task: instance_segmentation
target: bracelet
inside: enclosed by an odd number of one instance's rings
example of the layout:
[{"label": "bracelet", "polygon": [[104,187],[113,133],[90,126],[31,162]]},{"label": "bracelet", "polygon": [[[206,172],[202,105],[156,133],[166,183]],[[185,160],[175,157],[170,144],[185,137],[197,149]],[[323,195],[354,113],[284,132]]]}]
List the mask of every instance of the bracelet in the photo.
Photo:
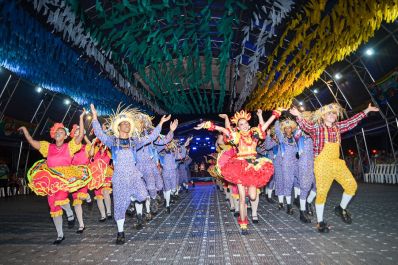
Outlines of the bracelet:
[{"label": "bracelet", "polygon": [[277,110],[273,110],[272,112],[272,116],[273,115],[277,118],[275,119],[279,119],[281,115],[281,111]]},{"label": "bracelet", "polygon": [[208,129],[210,131],[214,131],[215,129],[215,125],[212,121],[209,121],[205,122],[203,127],[204,129]]}]

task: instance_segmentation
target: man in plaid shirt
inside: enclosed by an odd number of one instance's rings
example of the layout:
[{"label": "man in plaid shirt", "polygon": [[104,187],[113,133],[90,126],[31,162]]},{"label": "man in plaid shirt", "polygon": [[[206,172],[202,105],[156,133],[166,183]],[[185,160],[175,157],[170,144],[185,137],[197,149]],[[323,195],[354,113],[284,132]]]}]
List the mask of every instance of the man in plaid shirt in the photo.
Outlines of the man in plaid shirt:
[{"label": "man in plaid shirt", "polygon": [[342,218],[344,222],[350,224],[352,221],[350,213],[345,209],[358,188],[355,180],[345,163],[345,161],[340,159],[340,148],[341,134],[353,129],[369,112],[376,112],[380,110],[370,104],[365,110],[344,121],[337,121],[342,115],[342,109],[338,104],[334,103],[324,106],[313,113],[311,118],[304,118],[302,114],[294,107],[289,112],[296,117],[297,122],[303,131],[308,133],[313,140],[314,144],[314,171],[317,191],[317,195],[315,204],[318,224],[318,232],[329,232],[329,228],[326,222],[323,221],[323,213],[327,195],[330,188],[334,180],[335,180],[343,187],[344,191],[340,205],[335,207],[335,213]]}]

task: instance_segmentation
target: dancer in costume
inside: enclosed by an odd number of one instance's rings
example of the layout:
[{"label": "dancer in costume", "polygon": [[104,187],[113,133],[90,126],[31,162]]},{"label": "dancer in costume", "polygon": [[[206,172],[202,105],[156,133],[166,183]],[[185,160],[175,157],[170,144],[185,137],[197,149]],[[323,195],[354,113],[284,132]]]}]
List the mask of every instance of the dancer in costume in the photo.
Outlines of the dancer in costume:
[{"label": "dancer in costume", "polygon": [[170,212],[170,205],[171,193],[175,193],[178,187],[177,165],[176,161],[182,159],[186,154],[186,148],[189,144],[192,138],[188,138],[184,144],[184,148],[177,149],[178,141],[174,140],[165,145],[164,150],[159,149],[160,153],[160,159],[162,167],[162,175],[164,183],[164,197],[166,201],[166,209],[169,214]]},{"label": "dancer in costume", "polygon": [[53,144],[46,141],[40,141],[34,140],[25,127],[18,128],[23,132],[26,139],[32,147],[40,152],[47,160],[41,160],[37,162],[29,169],[28,174],[29,187],[38,195],[43,196],[47,196],[51,216],[55,225],[58,236],[53,244],[59,244],[65,239],[62,226],[62,220],[63,208],[66,212],[69,226],[74,224],[74,219],[73,212],[70,206],[68,196],[68,192],[74,192],[87,185],[91,178],[89,170],[83,166],[71,166],[73,155],[81,149],[81,142],[83,138],[83,119],[85,111],[80,116],[80,135],[67,143],[65,142],[69,135],[69,130],[61,123],[55,123],[50,132],[50,137],[56,141]]},{"label": "dancer in costume", "polygon": [[312,212],[312,205],[307,203],[307,198],[312,187],[315,181],[314,172],[313,142],[311,138],[300,129],[297,129],[294,134],[294,136],[297,142],[298,152],[299,157],[298,164],[298,174],[299,194],[300,220],[305,223],[309,223],[312,221],[307,214],[308,212]]},{"label": "dancer in costume", "polygon": [[[97,202],[97,206],[100,212],[101,217],[98,222],[105,222],[107,218],[112,219],[111,203],[111,199],[110,195],[112,191],[112,183],[113,167],[110,165],[111,155],[109,148],[96,138],[92,142],[93,147],[90,151],[90,157],[92,157],[92,160],[90,164],[90,168],[94,179],[96,175],[102,176],[97,178],[104,180],[94,190],[95,195],[95,199]],[[107,128],[103,126],[103,131]]]},{"label": "dancer in costume", "polygon": [[352,221],[351,215],[346,209],[348,204],[354,195],[357,189],[357,184],[352,174],[346,165],[345,161],[339,158],[340,152],[341,134],[353,129],[370,112],[376,112],[380,110],[370,104],[365,110],[343,121],[338,121],[342,116],[343,110],[341,106],[335,103],[333,103],[322,107],[313,113],[312,120],[306,120],[298,110],[294,106],[289,112],[295,116],[298,123],[301,129],[308,133],[314,142],[313,149],[315,158],[314,161],[314,171],[316,183],[317,193],[315,204],[318,224],[317,227],[319,232],[329,232],[329,227],[323,219],[324,206],[326,201],[327,195],[333,181],[336,180],[342,187],[344,191],[340,205],[335,207],[335,213],[342,218],[343,222],[350,224]]},{"label": "dancer in costume", "polygon": [[189,166],[193,160],[188,156],[189,150],[186,151],[186,156],[180,161],[179,162],[178,166],[179,184],[187,193],[188,191],[188,182]]},{"label": "dancer in costume", "polygon": [[297,147],[296,142],[293,136],[293,131],[297,128],[297,124],[292,120],[286,119],[280,122],[276,120],[275,127],[275,133],[278,139],[278,142],[280,146],[282,161],[281,160],[282,170],[282,175],[276,183],[276,194],[278,197],[279,205],[279,209],[283,209],[284,198],[286,198],[287,208],[287,212],[289,215],[293,215],[292,200],[291,195],[293,187],[294,181],[294,177],[298,175],[298,160],[296,156],[297,152]]},{"label": "dancer in costume", "polygon": [[[73,204],[79,225],[79,229],[75,232],[82,234],[86,227],[85,227],[83,219],[83,211],[82,206],[83,200],[90,204],[92,203],[91,198],[88,192],[89,187],[89,183],[96,182],[95,178],[92,178],[90,182],[84,187],[72,193]],[[83,131],[84,139],[87,144],[82,144],[81,148],[78,152],[74,154],[72,161],[72,165],[77,166],[87,167],[90,162],[90,151],[92,147],[91,143]],[[74,124],[72,129],[70,135],[72,139],[79,137],[80,133],[79,131],[80,129],[78,124]]]},{"label": "dancer in costume", "polygon": [[93,127],[95,135],[108,147],[111,149],[114,166],[115,167],[112,181],[114,205],[114,217],[116,221],[118,230],[116,244],[125,244],[124,224],[126,211],[130,203],[131,197],[140,202],[145,201],[149,195],[147,190],[141,173],[136,166],[136,150],[143,146],[155,140],[159,135],[163,124],[170,119],[170,116],[163,116],[158,125],[151,134],[144,138],[139,138],[142,132],[141,123],[138,116],[141,113],[136,110],[128,108],[122,109],[120,105],[117,110],[109,119],[108,123],[114,135],[110,136],[103,131],[99,123],[96,110],[93,104],[91,104],[91,110],[93,117]]},{"label": "dancer in costume", "polygon": [[266,185],[273,173],[273,168],[272,161],[264,157],[257,159],[256,147],[259,139],[265,139],[265,131],[270,124],[280,113],[275,112],[267,122],[263,122],[262,111],[258,109],[257,114],[259,119],[259,123],[258,127],[251,128],[248,122],[251,117],[250,113],[242,111],[236,113],[231,121],[236,125],[236,131],[232,131],[223,127],[217,126],[210,121],[204,122],[196,126],[195,129],[200,129],[205,128],[211,130],[216,130],[223,133],[226,137],[228,141],[237,146],[238,152],[234,153],[234,148],[230,153],[224,152],[223,155],[230,155],[229,159],[224,159],[223,163],[218,162],[223,176],[227,181],[237,184],[240,197],[240,216],[238,219],[243,234],[247,234],[247,212],[245,202],[246,190],[247,189],[250,200],[255,201],[257,197],[257,189]]},{"label": "dancer in costume", "polygon": [[[146,218],[148,221],[152,219],[152,214],[156,214],[158,209],[157,201],[155,200],[157,195],[157,191],[163,187],[163,183],[160,177],[160,172],[157,164],[159,159],[158,156],[158,152],[155,146],[162,146],[170,142],[173,138],[174,132],[178,125],[178,120],[174,120],[170,126],[170,130],[166,137],[159,137],[153,142],[149,143],[137,150],[137,166],[143,175],[148,192],[150,196],[145,202],[146,210]],[[142,134],[142,137],[146,137],[153,131],[152,118],[148,115],[142,113],[141,118],[142,126],[145,128]],[[137,212],[137,218],[138,220],[136,228],[142,228],[142,207],[137,201],[135,204]]]}]

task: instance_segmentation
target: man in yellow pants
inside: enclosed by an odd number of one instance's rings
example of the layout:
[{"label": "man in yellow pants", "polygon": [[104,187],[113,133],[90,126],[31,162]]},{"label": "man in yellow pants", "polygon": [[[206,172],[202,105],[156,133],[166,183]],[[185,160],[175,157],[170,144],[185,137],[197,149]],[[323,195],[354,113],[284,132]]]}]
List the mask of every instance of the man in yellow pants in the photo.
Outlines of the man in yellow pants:
[{"label": "man in yellow pants", "polygon": [[350,224],[352,221],[350,213],[346,209],[348,204],[354,195],[357,189],[357,183],[346,165],[345,161],[340,159],[340,150],[341,134],[353,129],[370,112],[376,112],[380,110],[370,104],[365,110],[348,119],[341,121],[337,121],[342,115],[343,110],[340,105],[333,103],[322,107],[304,119],[301,114],[295,107],[290,110],[290,113],[295,116],[300,128],[308,133],[314,141],[314,170],[317,192],[315,204],[318,224],[318,232],[329,232],[329,227],[323,220],[323,213],[327,195],[334,179],[343,187],[344,191],[340,205],[335,207],[335,213],[342,218],[344,222]]}]

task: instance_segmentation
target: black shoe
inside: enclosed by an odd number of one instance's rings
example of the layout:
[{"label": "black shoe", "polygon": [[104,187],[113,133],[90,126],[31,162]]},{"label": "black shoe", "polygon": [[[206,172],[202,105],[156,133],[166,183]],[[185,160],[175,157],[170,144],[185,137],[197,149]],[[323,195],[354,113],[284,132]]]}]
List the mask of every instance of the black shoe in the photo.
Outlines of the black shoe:
[{"label": "black shoe", "polygon": [[352,222],[351,214],[345,209],[342,209],[340,205],[335,207],[335,214],[340,217],[341,217],[341,218],[344,223],[351,224]]},{"label": "black shoe", "polygon": [[308,210],[306,210],[308,215],[313,216],[314,216],[314,209],[312,203],[308,203],[307,201],[306,205],[306,209]]},{"label": "black shoe", "polygon": [[270,198],[267,196],[266,195],[266,199],[269,203],[274,204],[274,201]]},{"label": "black shoe", "polygon": [[133,217],[135,215],[135,211],[134,207],[130,207],[126,212],[127,215],[131,217]]},{"label": "black shoe", "polygon": [[150,206],[150,212],[154,214],[156,214],[157,213],[159,209],[158,204],[156,200],[157,199],[151,199]]},{"label": "black shoe", "polygon": [[107,219],[109,220],[113,219],[112,214],[107,214]]},{"label": "black shoe", "polygon": [[280,210],[284,209],[284,204],[283,203],[279,203],[278,206],[278,210]]},{"label": "black shoe", "polygon": [[230,212],[235,212],[235,209],[234,208],[230,208]]},{"label": "black shoe", "polygon": [[255,224],[259,223],[258,216],[252,216],[252,222]]},{"label": "black shoe", "polygon": [[317,226],[318,232],[323,233],[329,233],[330,229],[328,225],[323,221],[317,224]]},{"label": "black shoe", "polygon": [[293,209],[291,204],[287,204],[287,209],[286,213],[289,215],[293,215]]},{"label": "black shoe", "polygon": [[99,219],[99,222],[104,222],[108,219],[105,217],[103,217]]},{"label": "black shoe", "polygon": [[117,235],[116,243],[117,245],[121,245],[125,243],[125,236],[124,232],[118,232]]},{"label": "black shoe", "polygon": [[79,227],[77,231],[76,232],[76,233],[80,234],[84,233],[82,232],[87,228],[85,227]]},{"label": "black shoe", "polygon": [[235,212],[234,215],[234,217],[236,217],[240,216],[240,213],[239,212]]},{"label": "black shoe", "polygon": [[296,207],[300,209],[300,201],[298,197],[294,199],[293,203]]},{"label": "black shoe", "polygon": [[168,206],[167,205],[166,210],[169,215],[171,211],[170,209],[170,206]]},{"label": "black shoe", "polygon": [[143,227],[143,218],[141,214],[138,214],[137,217],[137,221],[135,227],[137,230],[141,230]]},{"label": "black shoe", "polygon": [[59,237],[52,243],[55,245],[59,245],[65,238],[65,236],[61,237]]},{"label": "black shoe", "polygon": [[75,218],[71,219],[73,220],[67,220],[68,228],[71,229],[75,226]]},{"label": "black shoe", "polygon": [[304,223],[311,223],[311,220],[308,216],[306,212],[307,211],[300,211],[300,220]]}]

